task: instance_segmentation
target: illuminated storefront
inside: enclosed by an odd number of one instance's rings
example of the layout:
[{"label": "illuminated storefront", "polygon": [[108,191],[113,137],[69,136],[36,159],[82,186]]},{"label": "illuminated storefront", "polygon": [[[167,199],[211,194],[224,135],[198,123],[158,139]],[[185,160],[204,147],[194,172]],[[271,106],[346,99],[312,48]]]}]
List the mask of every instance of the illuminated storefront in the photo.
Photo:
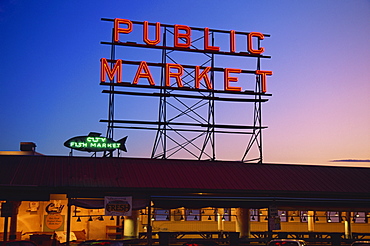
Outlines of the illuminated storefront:
[{"label": "illuminated storefront", "polygon": [[[238,162],[222,162],[117,158],[58,157],[44,156],[0,156],[1,174],[1,188],[0,197],[3,209],[2,216],[15,216],[6,211],[6,204],[19,201],[16,232],[17,237],[38,239],[37,235],[51,235],[56,231],[62,243],[69,228],[72,240],[134,238],[146,238],[150,225],[153,241],[158,237],[158,232],[176,232],[183,233],[188,237],[201,237],[201,233],[194,235],[196,231],[209,235],[220,232],[240,232],[244,237],[246,232],[251,233],[252,237],[264,235],[269,231],[276,233],[290,232],[341,233],[350,235],[369,232],[370,185],[367,177],[370,173],[370,169],[364,168],[285,165],[259,164],[246,164]],[[110,211],[126,211],[128,207],[132,207],[133,214],[127,216],[107,215],[104,208],[104,197],[132,197],[132,205],[120,202],[111,202]],[[7,233],[11,235],[11,217],[1,217],[0,224],[2,229],[7,218],[9,227]]]}]

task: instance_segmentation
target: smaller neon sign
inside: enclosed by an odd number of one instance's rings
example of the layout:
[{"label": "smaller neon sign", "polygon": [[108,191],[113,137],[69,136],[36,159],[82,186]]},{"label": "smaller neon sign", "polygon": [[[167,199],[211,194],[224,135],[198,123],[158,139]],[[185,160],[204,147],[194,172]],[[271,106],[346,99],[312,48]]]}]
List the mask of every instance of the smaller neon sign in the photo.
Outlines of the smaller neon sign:
[{"label": "smaller neon sign", "polygon": [[109,138],[99,136],[102,134],[98,133],[94,133],[92,132],[87,136],[80,136],[74,137],[66,141],[64,144],[67,148],[75,149],[75,150],[91,152],[108,151],[112,151],[116,149],[119,149],[123,151],[127,152],[127,150],[125,145],[126,139],[127,141],[127,136],[117,141],[115,141]]}]

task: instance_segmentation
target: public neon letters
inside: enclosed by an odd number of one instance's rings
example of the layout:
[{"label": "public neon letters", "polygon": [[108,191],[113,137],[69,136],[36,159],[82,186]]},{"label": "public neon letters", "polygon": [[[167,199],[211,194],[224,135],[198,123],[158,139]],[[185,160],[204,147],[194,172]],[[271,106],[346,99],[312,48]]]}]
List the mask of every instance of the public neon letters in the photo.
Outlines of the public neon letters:
[{"label": "public neon letters", "polygon": [[[225,53],[252,56],[262,56],[266,48],[260,46],[260,41],[265,38],[264,34],[257,32],[242,33],[232,30],[222,32],[229,35],[229,48],[223,49],[226,51],[220,51],[222,47],[216,46],[210,38],[210,29],[206,26],[203,30],[204,52],[216,54],[220,52],[225,55]],[[211,71],[223,71],[220,69],[213,70],[211,67],[197,66],[192,67],[178,64],[167,63],[159,65],[164,67],[164,84],[168,87],[175,86],[180,87],[184,87],[183,80],[184,69],[193,69],[194,89],[202,89],[213,90],[215,86],[215,81],[212,81]],[[158,48],[166,47],[162,44],[161,35],[162,28],[166,28],[170,25],[162,25],[158,22],[154,23],[149,23],[148,21],[140,22],[131,21],[126,19],[115,18],[113,34],[114,42],[121,43],[120,38],[120,34],[130,34],[133,30],[133,24],[142,24],[143,33],[141,46],[161,46]],[[108,60],[105,58],[101,58],[100,75],[100,81],[113,83],[115,78],[115,83],[122,83],[122,68],[123,64],[127,64],[120,59],[114,60]],[[173,30],[173,50],[181,50],[194,49],[191,44],[198,39],[192,40],[192,27],[177,24],[172,26]],[[240,69],[234,68],[223,68],[224,91],[237,92],[242,92],[242,87],[238,84],[239,80],[238,74],[246,72]],[[139,63],[127,63],[130,64],[139,64],[137,68],[136,73],[131,83],[134,85],[147,83],[151,86],[156,86],[155,80],[146,61],[142,61]],[[255,70],[250,72],[255,73],[260,78],[260,92],[266,93],[267,89],[267,76],[273,75],[272,71]],[[246,52],[237,51],[236,34],[245,36],[247,44],[246,47]],[[202,31],[199,27],[193,30]]]}]

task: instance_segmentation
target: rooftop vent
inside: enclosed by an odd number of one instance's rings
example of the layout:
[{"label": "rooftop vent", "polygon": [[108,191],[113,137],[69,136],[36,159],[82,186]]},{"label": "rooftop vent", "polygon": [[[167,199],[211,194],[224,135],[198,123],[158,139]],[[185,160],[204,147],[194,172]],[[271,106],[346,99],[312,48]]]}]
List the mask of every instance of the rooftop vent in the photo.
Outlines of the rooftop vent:
[{"label": "rooftop vent", "polygon": [[20,150],[23,151],[31,151],[35,152],[36,150],[36,144],[32,142],[21,142],[20,145]]}]

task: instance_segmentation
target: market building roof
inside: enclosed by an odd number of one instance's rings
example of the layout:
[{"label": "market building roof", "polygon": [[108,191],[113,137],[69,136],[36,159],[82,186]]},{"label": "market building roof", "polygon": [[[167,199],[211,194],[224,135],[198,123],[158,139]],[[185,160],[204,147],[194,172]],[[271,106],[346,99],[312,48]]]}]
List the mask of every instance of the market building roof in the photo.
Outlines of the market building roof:
[{"label": "market building roof", "polygon": [[71,157],[63,156],[0,156],[0,200],[20,199],[27,200],[42,200],[54,193],[64,193],[71,197],[103,197],[109,195],[132,195],[140,197],[149,197],[162,206],[177,207],[192,202],[196,207],[205,206],[217,201],[217,206],[249,206],[254,205],[260,207],[272,202],[285,206],[332,206],[349,207],[354,206],[370,208],[370,168],[279,164],[256,164],[227,161],[174,160],[131,158]]}]

